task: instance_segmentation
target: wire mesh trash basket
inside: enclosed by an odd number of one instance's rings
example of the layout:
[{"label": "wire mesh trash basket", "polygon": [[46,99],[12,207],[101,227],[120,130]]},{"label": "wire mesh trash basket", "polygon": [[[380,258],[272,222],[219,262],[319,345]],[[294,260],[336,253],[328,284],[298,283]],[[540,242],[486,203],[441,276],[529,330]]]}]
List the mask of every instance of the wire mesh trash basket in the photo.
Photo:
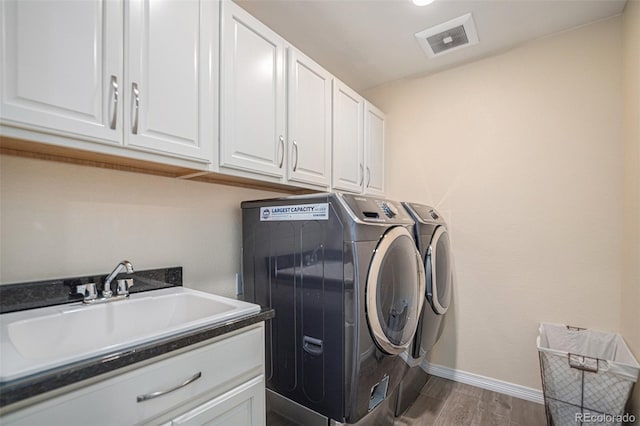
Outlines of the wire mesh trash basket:
[{"label": "wire mesh trash basket", "polygon": [[541,323],[537,343],[541,369],[542,384],[548,425],[560,426],[589,424],[606,425],[619,425],[628,420],[629,414],[625,414],[625,408],[639,374],[640,366],[619,334],[603,332],[557,324]]}]

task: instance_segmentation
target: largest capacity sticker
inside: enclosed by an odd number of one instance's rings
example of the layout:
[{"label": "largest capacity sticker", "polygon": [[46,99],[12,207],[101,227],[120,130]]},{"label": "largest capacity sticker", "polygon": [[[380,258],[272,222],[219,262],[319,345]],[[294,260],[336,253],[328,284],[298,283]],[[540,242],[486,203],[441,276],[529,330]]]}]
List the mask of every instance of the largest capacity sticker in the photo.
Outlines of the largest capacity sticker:
[{"label": "largest capacity sticker", "polygon": [[328,203],[318,203],[316,204],[305,204],[281,206],[263,207],[260,208],[260,221],[274,221],[297,220],[328,220]]}]

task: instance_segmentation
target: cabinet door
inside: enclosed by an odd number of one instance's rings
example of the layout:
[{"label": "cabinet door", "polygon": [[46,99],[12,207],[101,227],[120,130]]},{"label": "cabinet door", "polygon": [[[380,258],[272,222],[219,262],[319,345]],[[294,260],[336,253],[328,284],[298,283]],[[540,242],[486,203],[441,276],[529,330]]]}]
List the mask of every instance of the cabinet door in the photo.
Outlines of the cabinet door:
[{"label": "cabinet door", "polygon": [[381,195],[384,193],[384,151],[385,129],[385,115],[375,107],[367,102],[365,105],[365,152],[366,162],[365,193]]},{"label": "cabinet door", "polygon": [[289,48],[288,100],[289,147],[288,180],[297,181],[326,187],[330,186],[331,154],[331,90],[332,76],[324,69],[297,50]]},{"label": "cabinet door", "polygon": [[122,3],[108,0],[72,1],[24,1],[9,0],[0,2],[0,42],[2,48],[0,69],[4,79],[1,93],[0,115],[3,124],[36,129],[52,133],[75,136],[97,141],[120,144],[122,140],[122,33],[123,26]]},{"label": "cabinet door", "polygon": [[[127,39],[126,85],[127,109],[125,115],[125,143],[130,146],[193,159],[206,161],[211,159],[213,143],[211,133],[204,137],[199,132],[199,115],[202,107],[213,102],[209,85],[216,82],[207,83],[210,73],[209,59],[213,41],[200,37],[203,27],[216,25],[214,3],[206,0],[129,0],[126,4],[128,14]],[[215,117],[202,117],[203,126]]]},{"label": "cabinet door", "polygon": [[221,113],[220,166],[255,172],[279,178],[284,178],[285,147],[284,40],[279,36],[231,1],[222,1],[221,70]]},{"label": "cabinet door", "polygon": [[240,426],[262,426],[266,424],[265,400],[265,386],[263,376],[259,376],[228,392],[196,408],[173,420],[170,424],[174,426],[197,426],[201,425]]},{"label": "cabinet door", "polygon": [[364,165],[364,99],[354,91],[338,80],[334,80],[333,91],[333,148],[332,152],[333,170],[333,188],[358,193],[362,192],[365,172]]}]

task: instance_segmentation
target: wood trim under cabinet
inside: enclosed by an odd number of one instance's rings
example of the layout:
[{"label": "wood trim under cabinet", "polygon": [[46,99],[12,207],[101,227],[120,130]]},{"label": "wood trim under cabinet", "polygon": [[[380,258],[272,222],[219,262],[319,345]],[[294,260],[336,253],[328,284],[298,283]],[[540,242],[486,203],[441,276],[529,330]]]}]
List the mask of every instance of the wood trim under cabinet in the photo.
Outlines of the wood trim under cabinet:
[{"label": "wood trim under cabinet", "polygon": [[200,182],[211,183],[243,188],[281,192],[288,194],[307,194],[315,191],[290,186],[217,173],[203,171],[124,157],[44,144],[30,141],[0,136],[0,154],[11,156],[57,162],[121,171],[147,174],[165,177],[178,178]]},{"label": "wood trim under cabinet", "polygon": [[0,136],[0,154],[49,161],[116,170],[149,174],[168,177],[176,177],[186,175],[197,171],[191,169],[161,164],[104,154],[57,146]]}]

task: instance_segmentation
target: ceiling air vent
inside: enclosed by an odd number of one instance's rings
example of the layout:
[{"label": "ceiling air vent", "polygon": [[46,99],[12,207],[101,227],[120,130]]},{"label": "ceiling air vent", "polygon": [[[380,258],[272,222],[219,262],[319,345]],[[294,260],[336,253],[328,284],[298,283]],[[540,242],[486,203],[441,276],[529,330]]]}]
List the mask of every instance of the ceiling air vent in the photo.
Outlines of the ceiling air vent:
[{"label": "ceiling air vent", "polygon": [[477,34],[471,13],[469,13],[446,22],[414,34],[419,43],[429,58],[440,56],[446,53],[461,49],[465,47],[477,44],[478,40]]}]

